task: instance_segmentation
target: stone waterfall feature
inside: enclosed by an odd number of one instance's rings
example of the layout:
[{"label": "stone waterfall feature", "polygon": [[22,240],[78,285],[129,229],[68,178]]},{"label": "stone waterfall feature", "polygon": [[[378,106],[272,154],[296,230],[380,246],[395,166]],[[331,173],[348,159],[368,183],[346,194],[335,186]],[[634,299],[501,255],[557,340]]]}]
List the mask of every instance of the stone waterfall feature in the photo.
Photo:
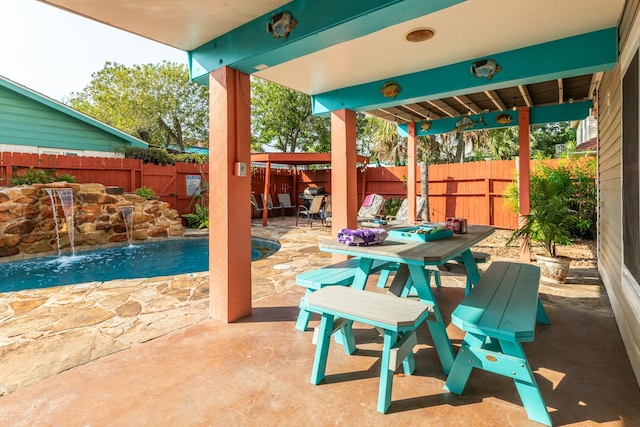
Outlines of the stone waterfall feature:
[{"label": "stone waterfall feature", "polygon": [[[64,182],[59,183],[26,185],[13,187],[0,187],[0,257],[21,257],[34,255],[53,255],[58,253],[58,241],[61,249],[71,248],[72,232],[74,248],[79,249],[99,245],[114,245],[151,239],[164,238],[183,235],[182,219],[177,211],[161,200],[148,200],[134,194],[127,193],[120,195],[108,194],[104,186],[100,184],[72,184]],[[73,196],[73,203],[63,205],[70,209],[65,215],[68,233],[61,233],[56,240],[56,228],[57,220],[53,216],[59,214],[49,195],[48,190],[66,190],[63,197]],[[121,208],[131,207],[130,222],[131,227],[129,233]]]}]

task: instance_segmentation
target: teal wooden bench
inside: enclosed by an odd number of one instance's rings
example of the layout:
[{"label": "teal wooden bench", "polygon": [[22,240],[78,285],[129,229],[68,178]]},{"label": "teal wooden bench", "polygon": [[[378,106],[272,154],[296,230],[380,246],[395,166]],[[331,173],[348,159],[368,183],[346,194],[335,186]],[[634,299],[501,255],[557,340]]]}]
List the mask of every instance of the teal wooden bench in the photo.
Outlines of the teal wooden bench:
[{"label": "teal wooden bench", "polygon": [[402,364],[405,375],[411,375],[415,370],[414,347],[417,343],[416,328],[429,317],[432,307],[417,300],[402,298],[389,294],[383,294],[346,287],[333,286],[322,288],[306,297],[306,308],[322,315],[321,321],[314,334],[314,341],[316,348],[311,378],[311,383],[317,385],[325,378],[326,366],[331,335],[339,331],[343,336],[342,340],[345,344],[345,349],[349,346],[349,355],[356,351],[351,325],[353,321],[359,322],[376,327],[384,333],[377,411],[385,414],[391,403],[392,383],[395,370]]},{"label": "teal wooden bench", "polygon": [[306,331],[312,313],[305,309],[305,299],[309,294],[327,286],[350,286],[353,282],[356,274],[370,274],[378,272],[388,267],[391,263],[380,261],[374,261],[369,264],[370,271],[368,273],[360,269],[360,258],[351,258],[351,259],[338,263],[302,273],[296,276],[296,285],[307,288],[305,294],[302,298],[299,305],[300,309],[295,327],[297,330]]},{"label": "teal wooden bench", "polygon": [[551,419],[520,342],[533,342],[537,319],[549,321],[544,314],[544,320],[540,316],[540,303],[538,293],[540,274],[539,268],[533,265],[505,262],[494,262],[489,267],[472,290],[451,315],[452,323],[467,333],[465,336],[445,384],[445,389],[456,394],[461,394],[474,367],[513,378],[529,419],[551,426]]}]

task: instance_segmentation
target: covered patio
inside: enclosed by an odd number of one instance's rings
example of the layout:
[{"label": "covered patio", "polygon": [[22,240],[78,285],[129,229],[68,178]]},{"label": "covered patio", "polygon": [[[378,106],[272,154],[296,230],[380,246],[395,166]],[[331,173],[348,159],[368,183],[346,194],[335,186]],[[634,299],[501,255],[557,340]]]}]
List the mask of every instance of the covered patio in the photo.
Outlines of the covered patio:
[{"label": "covered patio", "polygon": [[[210,151],[217,154],[210,164],[211,193],[210,215],[217,219],[215,237],[210,239],[210,291],[211,320],[155,341],[84,366],[8,396],[2,410],[8,420],[29,413],[27,424],[77,417],[78,424],[101,420],[124,424],[180,423],[187,418],[189,424],[277,425],[366,423],[370,424],[497,425],[533,425],[520,406],[511,380],[480,373],[472,379],[461,397],[442,392],[444,376],[435,363],[429,334],[423,329],[419,338],[417,375],[396,378],[391,414],[375,413],[377,335],[368,327],[355,328],[360,349],[357,357],[344,357],[341,347],[332,346],[327,381],[318,387],[307,384],[313,349],[309,333],[297,333],[291,328],[300,294],[296,289],[253,302],[250,251],[250,185],[245,172],[250,160],[250,74],[311,94],[314,114],[331,116],[333,230],[356,227],[356,110],[396,121],[408,137],[408,182],[415,182],[417,136],[431,132],[475,130],[519,124],[522,159],[529,159],[529,124],[585,118],[597,99],[600,115],[615,114],[615,95],[598,93],[600,78],[618,65],[618,28],[635,19],[638,2],[557,1],[423,0],[288,2],[269,0],[246,3],[234,9],[223,1],[164,2],[160,6],[153,0],[115,0],[108,5],[87,0],[42,0],[47,3],[187,51],[192,79],[210,86]],[[602,423],[636,424],[640,419],[637,407],[638,386],[628,359],[638,375],[637,318],[633,319],[633,298],[613,291],[614,311],[626,345],[622,346],[613,317],[548,305],[551,327],[538,327],[535,342],[525,347],[555,424]],[[461,288],[445,286],[437,292],[451,340],[457,345],[462,336],[447,318],[462,296]],[[521,215],[528,213],[527,161],[520,162]],[[408,188],[409,221],[415,220],[415,185]],[[626,3],[633,3],[625,20],[621,18]]]}]

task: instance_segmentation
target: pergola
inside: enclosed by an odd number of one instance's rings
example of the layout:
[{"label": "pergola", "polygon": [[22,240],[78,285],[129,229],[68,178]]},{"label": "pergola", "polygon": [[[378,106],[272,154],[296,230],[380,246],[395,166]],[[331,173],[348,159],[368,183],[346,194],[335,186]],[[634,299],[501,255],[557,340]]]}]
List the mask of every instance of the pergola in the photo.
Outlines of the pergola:
[{"label": "pergola", "polygon": [[[271,165],[276,164],[292,165],[294,168],[293,193],[297,194],[297,166],[304,165],[325,165],[331,163],[331,153],[255,153],[251,154],[251,163],[265,163],[266,167],[264,191],[264,195],[268,193],[270,185]],[[268,218],[267,199],[263,198],[264,205],[263,212],[262,225],[266,227]],[[368,159],[364,156],[357,156],[357,162],[361,164],[368,164]],[[362,188],[365,188],[366,175],[363,173],[363,178]]]},{"label": "pergola", "polygon": [[[539,0],[535,2],[524,0],[355,0],[295,1],[263,0],[229,2],[221,0],[164,1],[150,0],[41,0],[49,4],[180,49],[188,53],[192,80],[210,86],[210,176],[212,181],[210,215],[216,219],[215,238],[210,239],[210,287],[211,317],[228,323],[251,313],[250,223],[249,182],[245,169],[250,160],[250,74],[311,95],[313,114],[331,116],[331,144],[333,228],[356,227],[356,110],[397,122],[408,139],[408,182],[416,180],[416,142],[419,135],[441,132],[473,130],[518,125],[520,130],[520,174],[521,214],[528,213],[529,124],[553,121],[579,120],[588,116],[601,73],[614,67],[617,60],[617,25],[625,0]],[[415,220],[415,186],[408,186],[409,220]]]}]

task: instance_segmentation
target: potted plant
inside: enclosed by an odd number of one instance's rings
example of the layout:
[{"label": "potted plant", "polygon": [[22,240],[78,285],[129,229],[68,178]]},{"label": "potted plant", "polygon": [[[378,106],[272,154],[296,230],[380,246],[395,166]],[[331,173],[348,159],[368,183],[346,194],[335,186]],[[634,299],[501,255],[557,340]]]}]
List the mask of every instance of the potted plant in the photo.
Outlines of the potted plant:
[{"label": "potted plant", "polygon": [[[517,240],[524,239],[539,244],[544,254],[537,254],[536,259],[540,266],[542,280],[553,283],[564,283],[568,273],[571,259],[565,256],[559,256],[557,250],[558,246],[571,244],[574,230],[588,226],[576,211],[576,196],[573,184],[573,177],[572,168],[561,163],[557,168],[541,165],[532,172],[530,179],[530,213],[522,217],[519,229],[514,230],[507,244]],[[512,182],[505,194],[508,206],[518,213],[518,185]]]}]

